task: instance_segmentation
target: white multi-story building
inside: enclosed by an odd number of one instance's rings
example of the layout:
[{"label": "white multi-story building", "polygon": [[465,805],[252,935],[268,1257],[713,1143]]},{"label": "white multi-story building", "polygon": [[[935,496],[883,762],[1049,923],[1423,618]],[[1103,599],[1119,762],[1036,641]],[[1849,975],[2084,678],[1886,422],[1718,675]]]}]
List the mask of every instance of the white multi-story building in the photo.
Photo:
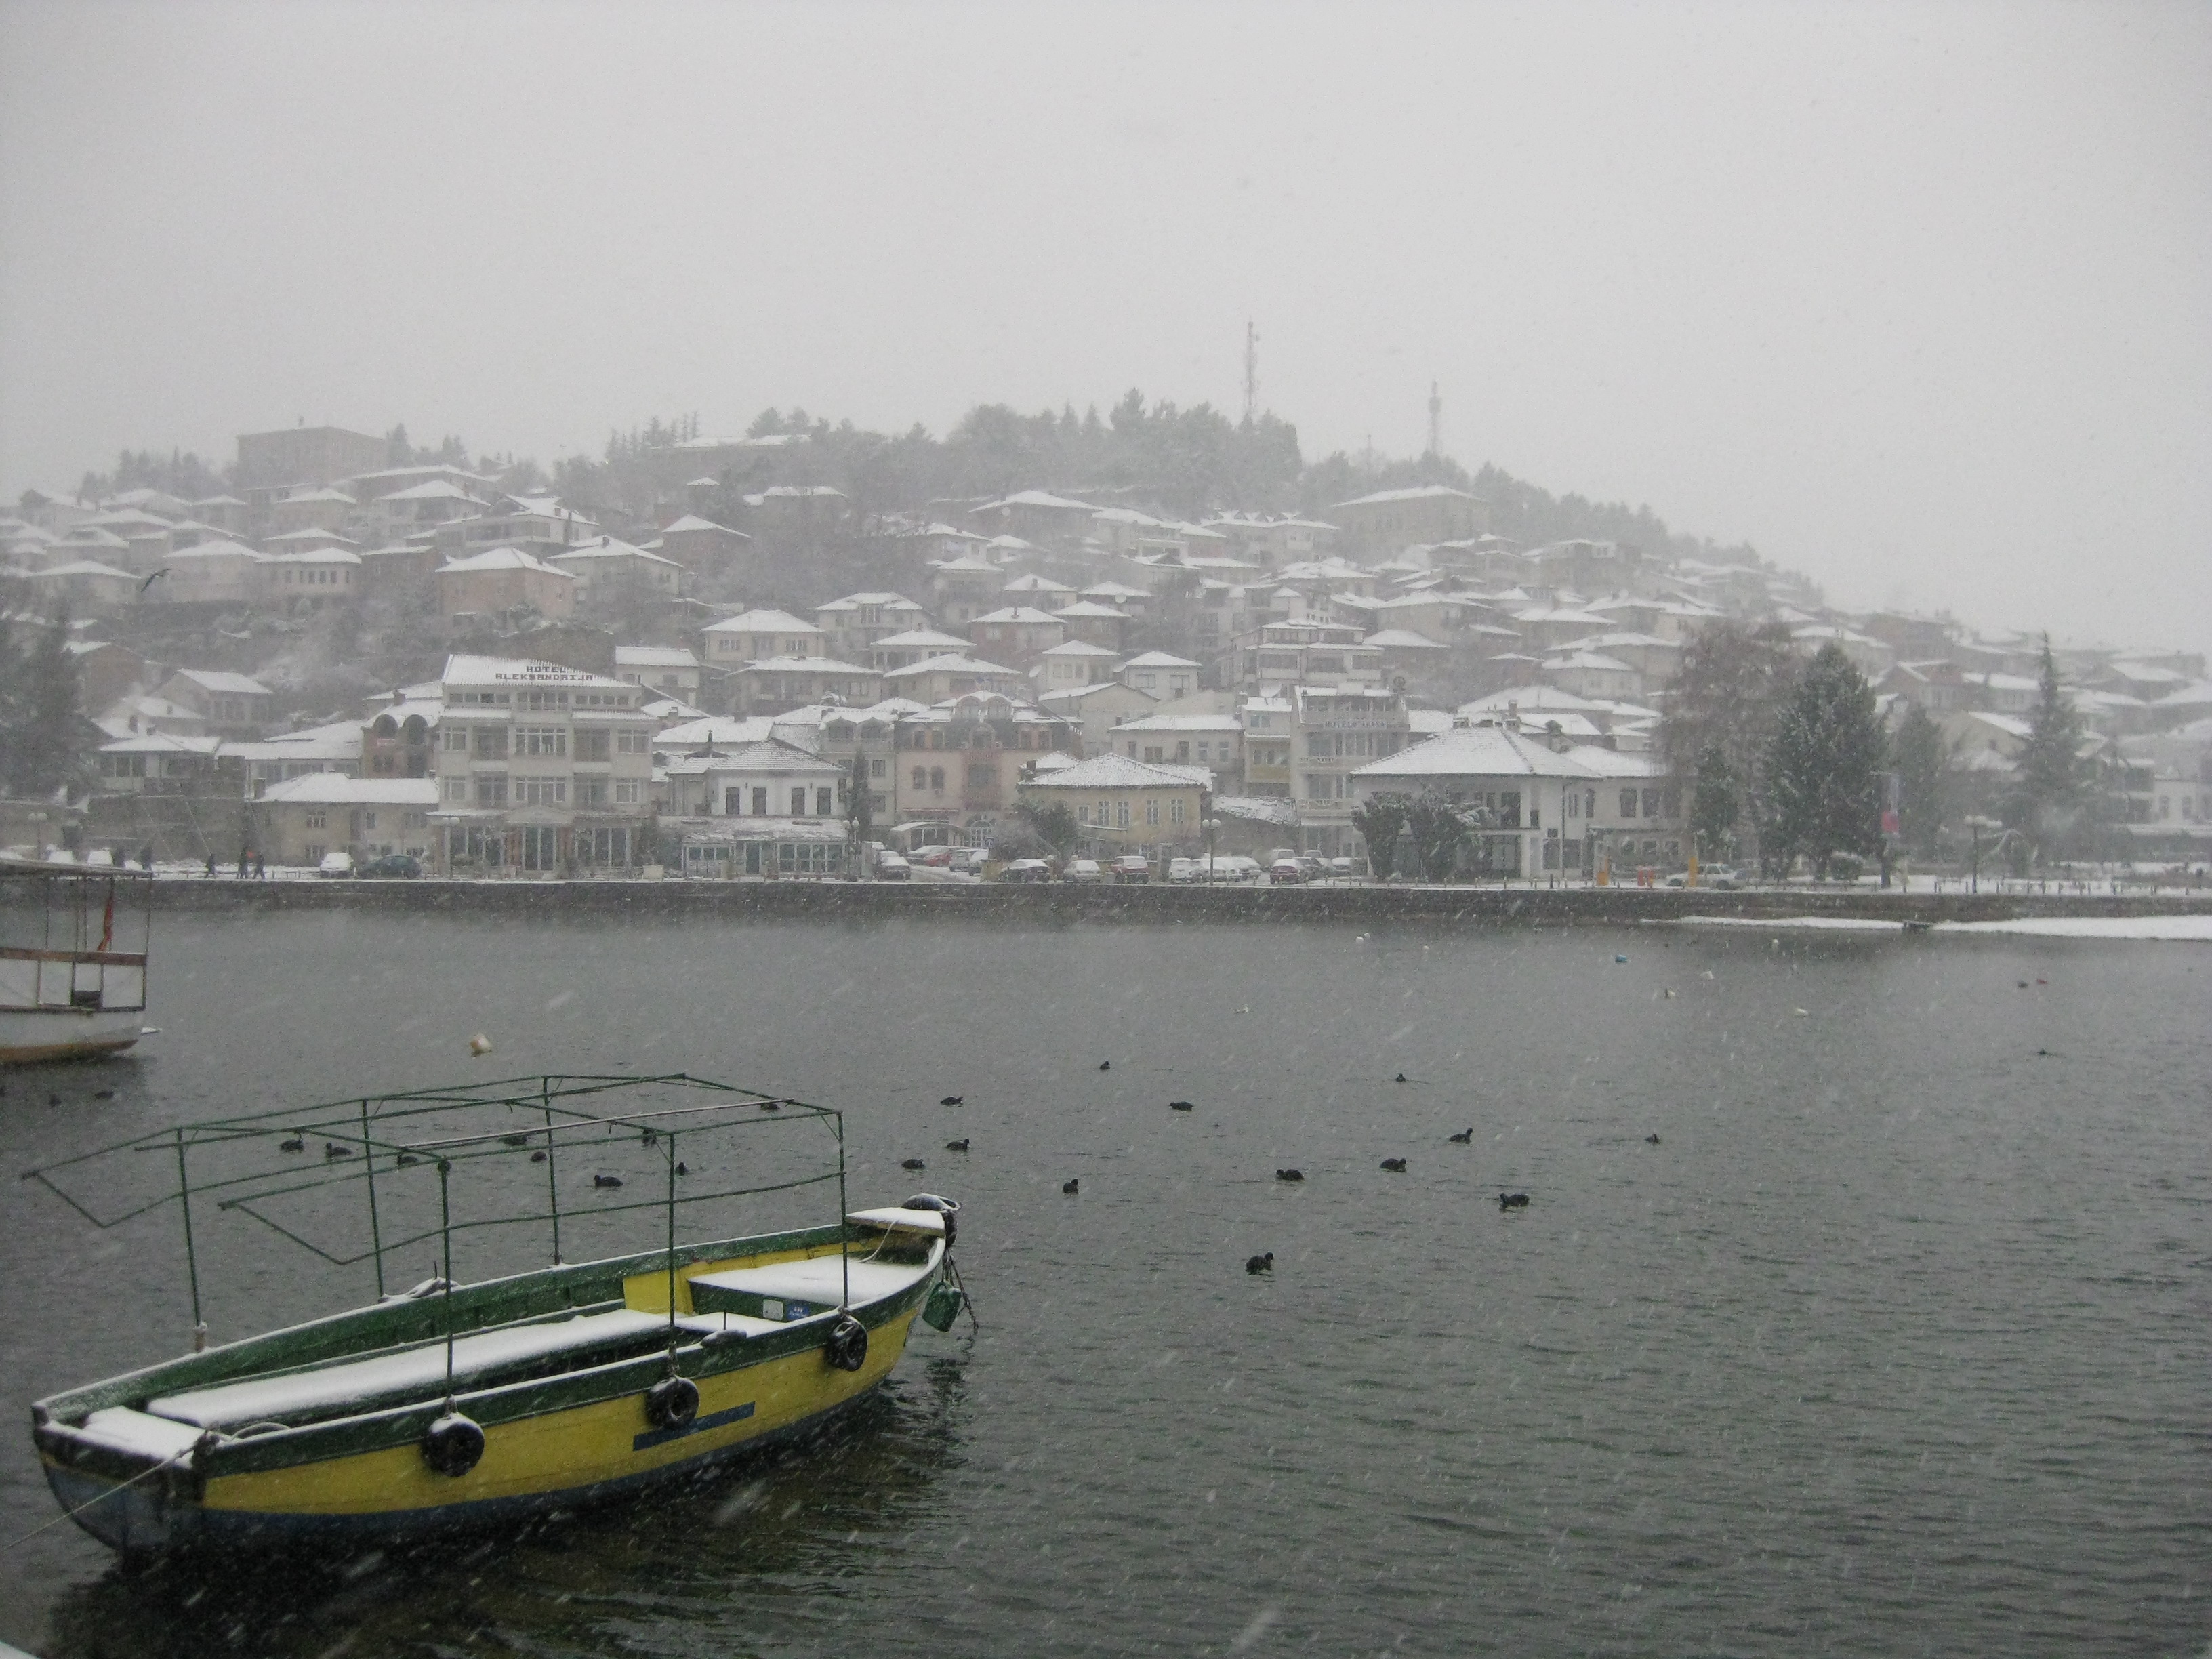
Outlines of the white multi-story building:
[{"label": "white multi-story building", "polygon": [[622,869],[653,860],[642,833],[651,813],[650,787],[654,720],[643,710],[651,695],[636,684],[550,663],[456,654],[448,659],[440,682],[441,705],[433,763],[439,802],[431,817],[433,863],[444,872],[562,874]]}]

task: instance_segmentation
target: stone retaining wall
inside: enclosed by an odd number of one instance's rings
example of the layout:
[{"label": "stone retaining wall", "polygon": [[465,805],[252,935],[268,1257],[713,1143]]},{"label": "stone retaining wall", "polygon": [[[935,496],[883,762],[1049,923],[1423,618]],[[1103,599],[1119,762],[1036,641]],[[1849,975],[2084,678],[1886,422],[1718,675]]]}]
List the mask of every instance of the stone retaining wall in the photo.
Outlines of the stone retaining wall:
[{"label": "stone retaining wall", "polygon": [[2212,896],[1913,894],[1845,887],[1733,893],[1680,890],[1338,886],[1273,888],[986,884],[973,885],[810,881],[240,880],[165,879],[154,884],[155,908],[171,911],[242,912],[357,908],[400,914],[509,917],[558,914],[666,919],[945,919],[1041,922],[1446,922],[1534,926],[1621,925],[1700,915],[1776,919],[1813,916],[1927,923],[2057,916],[2100,917],[2212,914]]}]

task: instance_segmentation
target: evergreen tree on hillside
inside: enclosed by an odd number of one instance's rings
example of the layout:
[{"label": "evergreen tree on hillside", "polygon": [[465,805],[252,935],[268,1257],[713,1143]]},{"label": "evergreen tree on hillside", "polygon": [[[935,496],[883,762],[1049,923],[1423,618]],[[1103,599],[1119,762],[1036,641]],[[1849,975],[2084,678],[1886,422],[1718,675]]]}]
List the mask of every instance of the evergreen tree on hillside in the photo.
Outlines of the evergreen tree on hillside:
[{"label": "evergreen tree on hillside", "polygon": [[77,666],[67,650],[67,617],[65,613],[27,638],[0,618],[0,791],[21,799],[45,799],[76,777],[94,732],[80,714]]},{"label": "evergreen tree on hillside", "polygon": [[1891,738],[1893,769],[1899,774],[1900,830],[1906,850],[1915,857],[1931,858],[1936,855],[1940,830],[1946,811],[1948,752],[1939,727],[1923,706],[1912,703]]},{"label": "evergreen tree on hillside", "polygon": [[2014,785],[2006,801],[2003,816],[2008,826],[2021,830],[2039,859],[2058,850],[2084,828],[2093,765],[2081,757],[2085,728],[2075,706],[2063,691],[2047,636],[2042,645],[2038,698],[2027,743],[2015,759]]},{"label": "evergreen tree on hillside", "polygon": [[1834,854],[1872,854],[1881,848],[1880,775],[1888,748],[1871,687],[1838,645],[1831,641],[1813,659],[1787,704],[1771,744],[1765,763],[1771,844],[1762,850],[1784,861],[1801,854],[1811,859],[1817,876],[1825,878]]}]

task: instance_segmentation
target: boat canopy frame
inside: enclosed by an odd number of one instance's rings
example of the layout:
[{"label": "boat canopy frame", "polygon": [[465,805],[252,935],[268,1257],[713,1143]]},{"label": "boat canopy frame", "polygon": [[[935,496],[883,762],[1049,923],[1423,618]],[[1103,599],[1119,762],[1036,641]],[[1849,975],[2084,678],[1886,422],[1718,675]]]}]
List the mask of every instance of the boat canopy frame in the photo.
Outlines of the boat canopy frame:
[{"label": "boat canopy frame", "polygon": [[[337,1267],[374,1261],[378,1300],[389,1299],[384,1259],[392,1253],[435,1238],[441,1245],[442,1270],[435,1284],[447,1307],[444,1337],[451,1368],[454,1235],[480,1229],[551,1224],[553,1267],[562,1267],[559,1150],[625,1135],[659,1150],[666,1175],[662,1195],[568,1208],[594,1217],[651,1210],[665,1212],[669,1354],[678,1346],[677,1212],[679,1206],[836,1183],[842,1312],[850,1308],[850,1240],[843,1228],[848,1202],[844,1115],[836,1109],[676,1072],[649,1075],[549,1073],[429,1089],[356,1096],[313,1105],[209,1118],[155,1130],[24,1171],[20,1178],[40,1184],[98,1229],[111,1230],[173,1203],[178,1204],[197,1349],[207,1338],[194,1230],[194,1199],[248,1217]],[[682,1138],[797,1122],[820,1124],[834,1140],[835,1167],[790,1180],[693,1190],[678,1184],[687,1172],[677,1152]],[[548,1165],[544,1206],[455,1221],[450,1183],[458,1166],[488,1158],[508,1158],[527,1148]],[[269,1202],[301,1193],[357,1185],[363,1190],[369,1247],[355,1254],[334,1253],[264,1212]],[[70,1190],[75,1175],[122,1158],[167,1153],[174,1159],[174,1186],[143,1203],[105,1209]],[[439,1182],[439,1224],[400,1237],[386,1238],[377,1194],[380,1176],[388,1182],[413,1165],[434,1172]],[[286,1162],[194,1183],[191,1154],[216,1148],[250,1148],[287,1133],[279,1153],[298,1157],[310,1136],[343,1149],[316,1170]],[[509,1114],[499,1127],[404,1139],[404,1127],[433,1116]],[[708,1099],[609,1113],[592,1107],[643,1090],[697,1091]],[[511,1114],[535,1113],[538,1123],[518,1133]]]}]

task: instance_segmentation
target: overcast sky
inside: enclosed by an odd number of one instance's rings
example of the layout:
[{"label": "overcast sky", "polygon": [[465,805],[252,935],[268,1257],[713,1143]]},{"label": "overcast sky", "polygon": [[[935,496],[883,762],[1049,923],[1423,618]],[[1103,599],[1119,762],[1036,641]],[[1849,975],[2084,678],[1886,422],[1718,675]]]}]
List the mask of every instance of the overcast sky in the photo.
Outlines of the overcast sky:
[{"label": "overcast sky", "polygon": [[1245,320],[1258,323],[1263,403],[1298,425],[1305,451],[1421,448],[1430,379],[1442,382],[1446,450],[1557,489],[1648,503],[1680,530],[1751,541],[1848,605],[1905,604],[2077,639],[2212,648],[2212,10],[2197,5],[1044,6],[0,3],[0,490],[69,488],[126,445],[231,457],[233,435],[300,419],[554,459],[653,416],[697,410],[708,434],[737,432],[769,403],[889,428],[947,426],[976,401],[1105,406],[1122,391],[1238,409]]}]

